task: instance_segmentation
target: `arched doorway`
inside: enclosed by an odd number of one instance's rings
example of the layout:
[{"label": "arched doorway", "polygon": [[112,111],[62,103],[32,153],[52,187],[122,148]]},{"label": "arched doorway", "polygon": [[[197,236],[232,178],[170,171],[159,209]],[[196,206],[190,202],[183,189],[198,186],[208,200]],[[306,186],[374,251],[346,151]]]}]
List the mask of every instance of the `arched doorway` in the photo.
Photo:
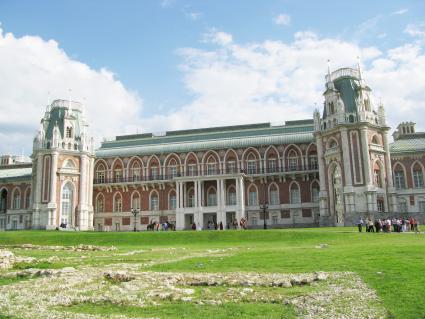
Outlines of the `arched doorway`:
[{"label": "arched doorway", "polygon": [[61,195],[60,218],[60,226],[65,228],[68,227],[72,227],[72,220],[73,204],[74,186],[69,182],[68,182],[63,186]]}]

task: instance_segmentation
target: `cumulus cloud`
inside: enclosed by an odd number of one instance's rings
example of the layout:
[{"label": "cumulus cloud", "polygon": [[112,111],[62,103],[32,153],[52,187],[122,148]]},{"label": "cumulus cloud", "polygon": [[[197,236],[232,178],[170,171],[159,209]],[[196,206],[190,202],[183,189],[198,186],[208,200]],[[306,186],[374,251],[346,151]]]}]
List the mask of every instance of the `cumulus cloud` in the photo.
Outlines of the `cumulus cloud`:
[{"label": "cumulus cloud", "polygon": [[[367,83],[375,93],[375,103],[380,97],[386,107],[389,123],[394,127],[399,121],[416,119],[419,112],[425,111],[425,56],[419,44],[408,44],[383,52],[375,47],[362,47],[355,43],[332,38],[323,38],[312,32],[298,32],[291,43],[267,40],[262,42],[242,44],[234,42],[230,45],[223,47],[219,41],[212,41],[221,45],[209,50],[186,48],[177,51],[183,59],[181,69],[183,73],[185,86],[194,97],[192,102],[168,114],[156,115],[144,121],[144,127],[149,130],[161,130],[261,122],[290,120],[311,118],[316,104],[321,109],[323,101],[324,81],[327,66],[326,61],[330,59],[332,69],[349,66],[355,67],[357,55],[361,57],[364,76]],[[419,123],[422,129],[425,123]]]},{"label": "cumulus cloud", "polygon": [[392,12],[392,15],[403,15],[409,11],[407,8],[405,8]]},{"label": "cumulus cloud", "polygon": [[405,29],[404,32],[408,34],[413,37],[425,38],[425,23],[420,23],[422,24],[408,24]]},{"label": "cumulus cloud", "polygon": [[59,47],[58,43],[52,40],[47,41],[37,36],[30,36],[16,37],[11,33],[4,34],[0,28],[0,85],[1,89],[0,100],[1,113],[0,122],[0,153],[10,152],[15,153],[23,149],[26,154],[30,153],[32,148],[32,140],[46,106],[49,91],[51,99],[59,98],[68,99],[69,95],[68,89],[72,88],[72,98],[85,104],[87,117],[97,138],[131,130],[135,127],[142,107],[142,101],[135,92],[131,92],[124,87],[122,83],[115,78],[114,74],[106,69],[94,70],[87,65],[71,58]]},{"label": "cumulus cloud", "polygon": [[229,44],[233,42],[233,37],[231,34],[224,32],[216,30],[218,29],[213,28],[208,32],[203,34],[202,39],[203,37],[203,42],[207,42],[217,44],[224,46]]},{"label": "cumulus cloud", "polygon": [[291,24],[291,16],[287,14],[280,14],[276,16],[274,20],[275,24],[279,25],[288,26]]}]

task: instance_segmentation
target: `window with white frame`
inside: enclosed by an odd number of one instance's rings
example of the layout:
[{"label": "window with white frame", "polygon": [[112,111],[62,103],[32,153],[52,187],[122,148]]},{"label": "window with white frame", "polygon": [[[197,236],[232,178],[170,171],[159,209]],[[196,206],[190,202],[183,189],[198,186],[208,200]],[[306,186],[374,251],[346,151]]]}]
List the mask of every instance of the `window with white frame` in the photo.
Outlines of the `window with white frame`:
[{"label": "window with white frame", "polygon": [[277,164],[276,158],[269,158],[268,163],[268,173],[275,173],[277,170],[277,166],[276,162]]},{"label": "window with white frame", "polygon": [[270,205],[279,205],[279,194],[277,188],[275,186],[270,189]]},{"label": "window with white frame", "polygon": [[257,172],[257,165],[256,160],[252,159],[251,159],[247,161],[247,174],[256,174]]},{"label": "window with white frame", "polygon": [[317,156],[310,156],[309,161],[310,159],[310,170],[314,170],[318,169],[318,160]]},{"label": "window with white frame", "polygon": [[153,193],[151,194],[150,203],[150,209],[155,211],[158,210],[159,210],[159,200],[158,195],[157,193]]},{"label": "window with white frame", "polygon": [[140,209],[140,197],[138,193],[133,193],[132,199],[132,203],[130,204],[132,204],[131,208],[134,209]]},{"label": "window with white frame", "polygon": [[298,168],[298,158],[297,153],[293,150],[291,150],[288,155],[288,170],[291,171],[296,171]]},{"label": "window with white frame", "polygon": [[248,194],[248,205],[251,206],[256,206],[258,205],[257,196],[257,192],[255,188],[253,187],[251,187]]},{"label": "window with white frame", "polygon": [[383,199],[379,199],[378,198],[377,203],[378,212],[384,212],[384,203]]},{"label": "window with white frame", "polygon": [[217,199],[215,190],[211,190],[208,192],[207,199],[207,206],[216,206],[217,204]]},{"label": "window with white frame", "polygon": [[138,161],[135,161],[132,165],[130,172],[130,175],[133,181],[139,181],[141,176],[141,167]]},{"label": "window with white frame", "polygon": [[251,220],[251,224],[254,226],[258,225],[257,224],[257,217],[252,217]]},{"label": "window with white frame", "polygon": [[216,173],[216,164],[215,162],[211,162],[207,164],[207,175],[215,175]]},{"label": "window with white frame", "polygon": [[27,209],[31,208],[31,191],[30,189],[26,191],[25,200],[25,208]]},{"label": "window with white frame", "polygon": [[316,182],[312,187],[312,202],[319,202],[319,191],[320,193],[319,187]]},{"label": "window with white frame", "polygon": [[405,188],[405,180],[404,171],[400,170],[396,170],[394,173],[394,182],[395,186],[397,189],[401,189]]},{"label": "window with white frame", "polygon": [[420,167],[415,167],[414,171],[413,172],[414,187],[417,188],[423,188],[424,186],[423,172],[422,171]]},{"label": "window with white frame", "polygon": [[234,161],[228,161],[227,164],[227,173],[230,174],[236,173],[236,162]]},{"label": "window with white frame", "polygon": [[19,191],[17,190],[15,190],[13,197],[13,209],[20,209],[21,207],[21,195]]},{"label": "window with white frame", "polygon": [[233,187],[229,189],[227,199],[227,205],[232,206],[232,205],[236,205],[236,192],[234,188]]},{"label": "window with white frame", "polygon": [[114,172],[114,179],[115,177],[114,181],[117,182],[121,182],[122,180],[122,170],[120,169],[115,169]]},{"label": "window with white frame", "polygon": [[300,191],[298,185],[295,183],[294,182],[291,186],[290,192],[290,196],[291,204],[300,203]]},{"label": "window with white frame", "polygon": [[188,207],[195,207],[195,197],[194,190],[192,189],[190,189],[188,193]]},{"label": "window with white frame", "polygon": [[72,220],[73,200],[73,186],[69,182],[63,187],[62,191],[61,202],[61,209],[60,218],[61,224],[65,224],[66,225],[70,224]]},{"label": "window with white frame", "polygon": [[407,201],[404,199],[400,199],[399,203],[399,207],[400,213],[406,213],[408,212],[407,205]]},{"label": "window with white frame", "polygon": [[117,193],[114,198],[114,212],[122,212],[122,198],[120,194],[118,193]]},{"label": "window with white frame", "polygon": [[98,196],[97,200],[96,201],[96,212],[98,213],[100,213],[104,212],[104,200],[103,196]]},{"label": "window with white frame", "polygon": [[425,213],[425,201],[419,201],[419,212],[421,213]]},{"label": "window with white frame", "polygon": [[176,209],[176,202],[177,204],[176,199],[176,195],[174,192],[170,194],[169,201],[169,209],[173,210]]},{"label": "window with white frame", "polygon": [[154,180],[158,178],[159,174],[159,167],[157,166],[153,166],[155,167],[151,167],[151,178]]},{"label": "window with white frame", "polygon": [[174,178],[178,176],[178,172],[177,167],[176,165],[171,165],[173,166],[169,166],[169,172],[172,178]]},{"label": "window with white frame", "polygon": [[105,181],[105,166],[102,164],[100,164],[97,168],[96,173],[96,177],[97,183],[104,183]]},{"label": "window with white frame", "polygon": [[273,215],[272,218],[272,223],[273,225],[277,225],[278,223],[278,216],[277,215]]},{"label": "window with white frame", "polygon": [[194,164],[188,164],[188,170],[187,175],[190,176],[196,176],[196,169],[197,171],[196,166],[198,165]]}]

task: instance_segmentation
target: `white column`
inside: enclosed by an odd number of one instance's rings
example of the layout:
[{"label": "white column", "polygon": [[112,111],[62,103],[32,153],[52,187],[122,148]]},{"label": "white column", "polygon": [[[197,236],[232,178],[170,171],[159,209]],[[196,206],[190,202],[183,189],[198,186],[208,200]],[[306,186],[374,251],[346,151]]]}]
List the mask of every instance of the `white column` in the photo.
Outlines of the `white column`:
[{"label": "white column", "polygon": [[197,209],[199,205],[198,194],[199,181],[198,180],[194,180],[194,196],[195,200],[194,205],[196,208]]},{"label": "white column", "polygon": [[180,187],[181,183],[177,181],[176,184],[176,214],[178,214],[180,209]]},{"label": "white column", "polygon": [[43,156],[42,154],[38,154],[37,158],[36,167],[36,174],[35,187],[33,191],[32,189],[33,195],[33,218],[32,220],[33,228],[38,228],[41,226],[40,223],[40,208],[41,200],[42,178],[43,160]]},{"label": "white column", "polygon": [[216,197],[217,203],[217,209],[220,210],[221,206],[221,191],[220,189],[221,183],[220,179],[217,179],[216,181],[217,189],[216,187],[217,191],[216,193],[217,199]]},{"label": "white column", "polygon": [[319,135],[316,135],[316,142],[317,152],[319,171],[320,193],[319,192],[320,210],[320,216],[322,217],[329,216],[328,205],[328,194],[326,185],[326,181],[325,162],[323,157],[324,155],[322,141]]},{"label": "white column", "polygon": [[372,182],[371,175],[370,162],[369,155],[369,151],[368,147],[369,143],[368,142],[367,129],[368,128],[364,127],[359,131],[361,131],[362,149],[363,159],[363,163],[365,180],[365,184],[367,185],[371,185],[371,180]]},{"label": "white column", "polygon": [[88,226],[88,218],[86,193],[87,181],[87,155],[83,154],[80,158],[80,177],[79,200],[79,226],[80,230],[86,230]]},{"label": "white column", "polygon": [[183,182],[183,192],[182,197],[183,207],[186,207],[187,203],[187,187],[186,182]]},{"label": "white column", "polygon": [[53,151],[52,156],[51,166],[50,177],[50,200],[48,205],[49,211],[49,219],[48,224],[50,229],[54,228],[58,226],[56,221],[57,203],[56,197],[57,193],[56,188],[57,190],[57,182],[56,184],[57,178],[57,171],[58,153]]},{"label": "white column", "polygon": [[352,186],[351,164],[350,160],[349,151],[349,145],[347,129],[342,127],[341,131],[342,145],[344,168],[344,172],[346,185],[343,186]]}]

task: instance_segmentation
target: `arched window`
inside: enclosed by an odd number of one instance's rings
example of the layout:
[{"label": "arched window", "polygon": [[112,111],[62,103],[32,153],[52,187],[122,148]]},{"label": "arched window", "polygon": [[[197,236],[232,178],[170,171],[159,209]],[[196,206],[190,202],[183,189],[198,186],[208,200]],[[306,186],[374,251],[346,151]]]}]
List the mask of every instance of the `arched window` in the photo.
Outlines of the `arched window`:
[{"label": "arched window", "polygon": [[299,164],[298,163],[298,156],[297,152],[293,149],[291,149],[288,154],[287,164],[288,166],[288,171],[297,171],[298,169]]},{"label": "arched window", "polygon": [[397,164],[394,169],[394,184],[397,189],[403,189],[406,187],[405,182],[405,176],[404,171],[401,165],[399,164]]},{"label": "arched window", "polygon": [[115,183],[122,182],[123,180],[123,168],[120,161],[117,161],[117,163],[118,164],[114,165],[113,173],[114,181]]},{"label": "arched window", "polygon": [[100,184],[101,183],[105,183],[105,178],[106,172],[105,165],[102,163],[98,165],[96,169],[96,183]]},{"label": "arched window", "polygon": [[277,170],[277,157],[276,157],[273,155],[269,157],[267,163],[267,167],[268,173],[275,173]]},{"label": "arched window", "polygon": [[104,212],[104,198],[102,194],[99,194],[96,199],[96,211],[97,213],[101,213]]},{"label": "arched window", "polygon": [[212,155],[211,155],[208,157],[206,171],[206,175],[216,175],[217,173],[217,162],[214,156]]},{"label": "arched window", "polygon": [[188,201],[187,206],[190,207],[195,207],[195,195],[193,187],[192,189],[191,187],[188,191],[188,199],[187,199]]},{"label": "arched window", "polygon": [[277,186],[274,184],[272,184],[269,189],[269,204],[272,205],[279,205],[280,203],[279,196],[279,192]]},{"label": "arched window", "polygon": [[149,163],[149,175],[150,180],[156,180],[159,178],[160,172],[160,165],[159,161],[156,158],[152,157]]},{"label": "arched window", "polygon": [[252,152],[248,154],[246,163],[247,165],[247,174],[256,174],[258,173],[257,168],[257,159],[255,155]]},{"label": "arched window", "polygon": [[175,190],[171,190],[169,194],[169,209],[172,210],[176,209],[177,205],[175,204],[177,204],[176,199],[176,194]]},{"label": "arched window", "polygon": [[13,193],[13,209],[15,209],[16,210],[21,208],[21,194],[19,189],[15,189]]},{"label": "arched window", "polygon": [[258,205],[258,201],[257,190],[254,186],[252,184],[248,191],[248,205],[251,206],[256,206]]},{"label": "arched window", "polygon": [[231,206],[236,205],[236,191],[234,186],[233,185],[228,188],[227,197],[227,205]]},{"label": "arched window", "polygon": [[320,189],[318,183],[314,181],[312,184],[311,191],[311,197],[312,202],[319,202],[319,195]]},{"label": "arched window", "polygon": [[73,192],[74,188],[72,184],[69,182],[64,185],[64,186],[62,190],[61,203],[61,207],[60,220],[61,224],[66,225],[70,225],[72,222],[73,200]]},{"label": "arched window", "polygon": [[72,138],[72,127],[66,127],[66,138]]},{"label": "arched window", "polygon": [[153,191],[152,193],[151,191],[150,202],[150,210],[156,211],[159,210],[159,197],[157,192]]},{"label": "arched window", "polygon": [[138,192],[136,191],[135,190],[132,194],[131,199],[131,208],[134,209],[140,209],[140,196]]},{"label": "arched window", "polygon": [[172,178],[173,178],[177,177],[179,172],[178,171],[178,167],[177,162],[175,158],[173,158],[169,161],[168,166],[168,175]]},{"label": "arched window", "polygon": [[424,186],[424,179],[423,172],[421,166],[417,163],[416,162],[413,168],[413,174],[414,188],[423,188]]},{"label": "arched window", "polygon": [[226,167],[226,173],[229,174],[233,174],[237,172],[237,157],[236,153],[232,150],[227,154],[225,159]]},{"label": "arched window", "polygon": [[293,182],[290,187],[290,200],[291,204],[301,203],[300,196],[300,192],[299,187],[297,183]]},{"label": "arched window", "polygon": [[116,193],[114,197],[114,212],[122,212],[122,197],[120,193]]},{"label": "arched window", "polygon": [[7,207],[7,190],[5,189],[3,189],[0,194],[0,212],[2,213],[6,213]]},{"label": "arched window", "polygon": [[338,147],[337,141],[335,139],[331,139],[328,145],[329,150],[330,149],[334,149]]},{"label": "arched window", "polygon": [[186,176],[197,176],[198,174],[197,164],[198,164],[197,158],[193,153],[189,153],[186,159],[187,163],[186,170]]},{"label": "arched window", "polygon": [[24,204],[26,209],[32,208],[31,207],[31,190],[29,187],[26,191],[25,196],[25,204]]},{"label": "arched window", "polygon": [[139,161],[135,159],[131,165],[130,172],[130,177],[132,181],[140,181],[141,179],[141,166]]},{"label": "arched window", "polygon": [[382,188],[383,187],[382,182],[381,173],[382,175],[381,169],[378,163],[376,162],[375,161],[373,169],[374,175],[374,185],[380,188]]},{"label": "arched window", "polygon": [[215,206],[217,205],[217,201],[216,190],[214,187],[210,187],[207,192],[207,206]]},{"label": "arched window", "polygon": [[377,145],[379,145],[380,144],[378,139],[377,135],[374,135],[372,138],[372,139],[371,143]]}]

